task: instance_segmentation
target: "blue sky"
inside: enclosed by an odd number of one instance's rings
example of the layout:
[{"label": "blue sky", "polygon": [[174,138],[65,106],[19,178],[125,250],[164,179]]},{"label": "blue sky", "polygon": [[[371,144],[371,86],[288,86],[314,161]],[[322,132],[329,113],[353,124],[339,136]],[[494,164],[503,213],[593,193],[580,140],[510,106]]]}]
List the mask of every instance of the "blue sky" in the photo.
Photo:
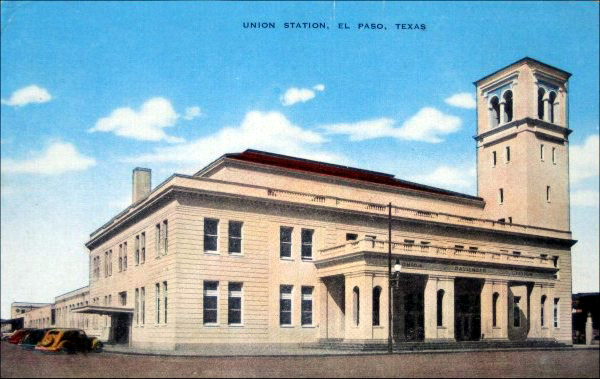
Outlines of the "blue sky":
[{"label": "blue sky", "polygon": [[[573,248],[574,292],[598,291],[598,218],[599,34],[598,5],[593,2],[275,2],[253,3],[227,2],[2,2],[1,65],[1,252],[2,318],[7,317],[11,301],[51,302],[56,295],[87,285],[87,256],[84,244],[89,234],[129,204],[131,171],[135,166],[152,167],[154,186],[174,172],[193,173],[222,154],[252,148],[361,167],[465,193],[475,194],[475,111],[471,105],[476,80],[527,55],[572,73],[570,92],[572,231],[579,243]],[[325,22],[330,29],[284,29],[284,22]],[[276,29],[243,29],[243,22],[275,22]],[[388,30],[358,30],[358,23],[382,23]],[[396,30],[395,24],[425,24],[425,30]],[[338,30],[337,23],[345,23],[352,29]]]}]

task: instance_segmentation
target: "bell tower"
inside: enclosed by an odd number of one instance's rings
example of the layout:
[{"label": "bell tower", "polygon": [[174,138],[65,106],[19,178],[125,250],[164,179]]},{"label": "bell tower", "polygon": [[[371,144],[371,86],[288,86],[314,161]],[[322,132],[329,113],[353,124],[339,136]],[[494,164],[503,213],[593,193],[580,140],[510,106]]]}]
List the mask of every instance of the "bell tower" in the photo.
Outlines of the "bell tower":
[{"label": "bell tower", "polygon": [[486,218],[512,223],[561,230],[570,230],[569,210],[568,137],[571,132],[568,123],[568,80],[571,74],[533,59],[526,57],[475,82],[477,102],[477,173],[478,195],[486,200],[485,213]]}]

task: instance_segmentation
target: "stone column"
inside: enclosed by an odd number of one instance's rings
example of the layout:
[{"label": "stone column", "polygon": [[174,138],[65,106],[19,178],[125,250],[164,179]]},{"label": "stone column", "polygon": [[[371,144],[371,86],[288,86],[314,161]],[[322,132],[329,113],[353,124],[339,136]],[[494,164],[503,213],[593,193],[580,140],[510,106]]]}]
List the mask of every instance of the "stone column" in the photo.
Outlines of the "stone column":
[{"label": "stone column", "polygon": [[424,293],[424,333],[425,341],[437,340],[437,322],[436,318],[437,314],[437,301],[436,296],[437,282],[437,278],[430,275],[427,280]]},{"label": "stone column", "polygon": [[553,314],[554,290],[553,286],[544,285],[541,290],[542,294],[546,296],[546,299],[544,307],[544,325],[541,329],[541,334],[542,338],[552,338],[553,332]]},{"label": "stone column", "polygon": [[541,308],[542,286],[540,283],[534,283],[529,296],[529,318],[528,316],[529,331],[527,337],[529,339],[542,338],[541,323]]},{"label": "stone column", "polygon": [[593,332],[592,323],[592,318],[591,313],[588,313],[588,314],[585,327],[585,335],[586,345],[591,345],[592,343],[592,336]]},{"label": "stone column", "polygon": [[[345,292],[346,320],[345,325],[345,340],[365,340],[372,339],[373,334],[372,323],[372,285],[373,279],[372,274],[359,273],[361,274],[346,275]],[[355,316],[355,309],[354,288],[358,288],[358,325]]]},{"label": "stone column", "polygon": [[493,285],[492,280],[486,279],[483,285],[480,297],[480,313],[482,339],[489,339],[493,338]]},{"label": "stone column", "polygon": [[543,121],[550,121],[550,106],[548,94],[546,94],[543,99],[544,113]]},{"label": "stone column", "polygon": [[318,321],[319,329],[318,334],[320,339],[328,339],[328,334],[329,322],[328,307],[329,293],[328,295],[327,287],[325,283],[324,278],[319,278],[317,289],[317,304],[319,315]]},{"label": "stone column", "polygon": [[505,100],[502,100],[499,105],[500,116],[500,120],[499,124],[501,125],[506,123],[507,122],[506,118],[505,107],[506,103]]},{"label": "stone column", "polygon": [[438,290],[443,289],[445,293],[443,299],[443,329],[438,328],[438,338],[443,338],[446,340],[455,340],[454,325],[455,320],[454,299],[454,277],[444,277],[438,283]]},{"label": "stone column", "polygon": [[[424,316],[425,332],[425,341],[443,341],[454,340],[454,277],[442,277],[430,275],[425,286]],[[437,298],[439,290],[444,290],[444,295],[442,301],[442,325],[438,326],[437,318],[438,310]]]},{"label": "stone column", "polygon": [[[503,280],[486,280],[482,289],[481,298],[481,320],[483,339],[488,340],[508,340],[508,282]],[[498,294],[495,306],[496,308],[496,324],[493,323],[494,303],[494,294]]]}]

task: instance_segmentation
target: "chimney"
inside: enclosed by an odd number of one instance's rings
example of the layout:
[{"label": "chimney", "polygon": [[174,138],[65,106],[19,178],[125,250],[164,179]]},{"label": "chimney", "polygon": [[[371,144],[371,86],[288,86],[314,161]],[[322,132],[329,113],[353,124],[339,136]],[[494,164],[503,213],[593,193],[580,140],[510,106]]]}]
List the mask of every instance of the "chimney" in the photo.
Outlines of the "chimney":
[{"label": "chimney", "polygon": [[134,204],[146,198],[150,194],[151,190],[151,169],[138,167],[133,170],[132,179],[132,200],[133,204]]}]

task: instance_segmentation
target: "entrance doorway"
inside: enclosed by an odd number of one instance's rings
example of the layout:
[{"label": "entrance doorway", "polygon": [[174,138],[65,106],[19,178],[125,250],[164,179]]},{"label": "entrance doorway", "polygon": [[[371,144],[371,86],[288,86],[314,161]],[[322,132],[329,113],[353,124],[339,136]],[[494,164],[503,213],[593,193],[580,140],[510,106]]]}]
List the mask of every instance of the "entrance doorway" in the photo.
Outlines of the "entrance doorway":
[{"label": "entrance doorway", "polygon": [[394,289],[393,296],[393,336],[395,341],[424,341],[424,294],[426,279],[426,275],[401,274],[401,277],[398,289]]},{"label": "entrance doorway", "polygon": [[130,319],[130,315],[126,313],[119,313],[115,314],[111,317],[112,321],[112,326],[114,331],[113,338],[115,344],[129,344],[129,335],[131,323]]},{"label": "entrance doorway", "polygon": [[455,339],[458,341],[475,341],[480,340],[481,334],[481,292],[484,281],[480,279],[462,278],[455,278]]}]

